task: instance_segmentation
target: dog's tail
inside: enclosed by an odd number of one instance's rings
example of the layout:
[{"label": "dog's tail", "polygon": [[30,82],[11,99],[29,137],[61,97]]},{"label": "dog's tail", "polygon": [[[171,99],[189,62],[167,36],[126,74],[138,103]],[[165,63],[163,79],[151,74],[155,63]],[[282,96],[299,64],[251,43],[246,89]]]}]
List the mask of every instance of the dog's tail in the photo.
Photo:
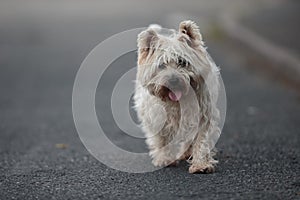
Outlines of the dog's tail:
[{"label": "dog's tail", "polygon": [[148,29],[152,29],[153,30],[157,33],[161,35],[170,36],[174,35],[176,32],[174,29],[167,29],[161,28],[163,27],[157,24],[152,24],[150,25],[149,25]]},{"label": "dog's tail", "polygon": [[156,24],[151,24],[150,26],[149,24],[149,29],[152,29],[159,32],[162,28],[160,25]]}]

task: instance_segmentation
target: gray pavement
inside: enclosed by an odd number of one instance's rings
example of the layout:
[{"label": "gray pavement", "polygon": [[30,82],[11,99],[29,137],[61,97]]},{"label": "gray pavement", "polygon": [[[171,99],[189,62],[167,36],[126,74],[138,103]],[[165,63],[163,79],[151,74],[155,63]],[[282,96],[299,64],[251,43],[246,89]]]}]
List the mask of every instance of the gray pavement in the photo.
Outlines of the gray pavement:
[{"label": "gray pavement", "polygon": [[289,0],[281,6],[265,9],[255,14],[255,16],[247,17],[241,20],[243,24],[250,28],[260,35],[277,44],[285,48],[289,49],[299,56],[300,56],[300,41],[293,38],[300,34],[300,29],[298,24],[298,20],[296,20],[300,18],[299,8],[300,10],[300,5],[299,1],[295,0]]},{"label": "gray pavement", "polygon": [[[210,53],[220,67],[228,98],[227,116],[224,129],[217,146],[219,152],[217,156],[219,163],[216,174],[202,174],[192,175],[187,172],[188,166],[185,162],[174,168],[165,168],[154,172],[142,174],[130,174],[110,169],[91,156],[80,141],[73,122],[72,113],[72,89],[75,76],[83,59],[96,44],[113,34],[126,29],[145,26],[154,22],[169,26],[176,26],[168,24],[170,17],[182,10],[182,3],[174,3],[172,8],[166,7],[166,3],[159,5],[139,5],[141,10],[132,11],[133,3],[116,6],[106,1],[102,4],[89,2],[89,7],[80,1],[48,4],[44,2],[14,7],[19,1],[4,1],[0,16],[0,80],[0,176],[0,199],[300,199],[300,151],[299,147],[300,119],[299,93],[273,80],[267,79],[250,69],[260,67],[258,62],[249,62],[249,53],[240,44],[223,37],[208,36],[209,31],[204,31]],[[146,148],[143,140],[134,140],[121,132],[113,122],[109,108],[109,97],[114,80],[127,69],[131,68],[135,61],[135,53],[123,57],[117,62],[112,64],[111,71],[107,71],[106,87],[98,87],[96,111],[106,113],[103,118],[99,117],[113,142],[124,149],[136,152],[145,152]],[[185,13],[191,13],[195,20],[203,21],[202,15],[197,15],[197,9],[202,10],[210,16],[216,5],[206,7],[201,4],[191,4],[183,9]],[[168,10],[161,9],[162,5]]]}]

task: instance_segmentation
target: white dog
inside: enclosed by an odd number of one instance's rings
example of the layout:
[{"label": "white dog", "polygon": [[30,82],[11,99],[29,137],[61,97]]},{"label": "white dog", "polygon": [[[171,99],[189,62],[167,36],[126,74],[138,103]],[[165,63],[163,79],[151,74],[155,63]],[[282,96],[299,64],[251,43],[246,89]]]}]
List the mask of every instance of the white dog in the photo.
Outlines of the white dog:
[{"label": "white dog", "polygon": [[162,28],[157,25],[151,26],[146,30],[140,33],[138,37],[138,68],[134,100],[137,113],[143,130],[146,134],[146,142],[150,150],[150,155],[153,159],[152,163],[156,166],[166,166],[177,163],[177,161],[185,159],[191,163],[189,170],[190,173],[210,173],[214,172],[214,165],[218,162],[213,158],[214,152],[214,144],[211,140],[216,136],[220,136],[220,130],[218,126],[219,114],[216,104],[218,96],[219,80],[219,70],[207,52],[202,39],[198,26],[192,21],[184,21],[180,23],[178,33],[174,30],[169,31],[169,34],[165,34]]}]

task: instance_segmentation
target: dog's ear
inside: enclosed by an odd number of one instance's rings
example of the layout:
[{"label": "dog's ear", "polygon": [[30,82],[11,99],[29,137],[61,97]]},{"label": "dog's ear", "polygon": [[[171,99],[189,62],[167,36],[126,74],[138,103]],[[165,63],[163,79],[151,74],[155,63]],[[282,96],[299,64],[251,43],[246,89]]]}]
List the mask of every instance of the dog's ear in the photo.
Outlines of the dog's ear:
[{"label": "dog's ear", "polygon": [[190,46],[195,47],[200,46],[198,45],[203,45],[202,36],[199,29],[198,25],[194,22],[190,20],[188,20],[180,23],[179,28],[179,32],[185,36],[186,37],[187,35],[188,42]]},{"label": "dog's ear", "polygon": [[148,29],[142,32],[138,35],[137,43],[138,47],[138,63],[141,64],[145,62],[149,56],[150,53],[153,52],[153,48],[156,42],[158,41],[159,37],[156,31],[150,26]]},{"label": "dog's ear", "polygon": [[151,27],[148,28],[148,29],[140,33],[138,36],[137,42],[138,46],[139,52],[148,52],[152,45],[153,46],[155,42],[156,41],[158,40],[158,36],[155,30]]}]

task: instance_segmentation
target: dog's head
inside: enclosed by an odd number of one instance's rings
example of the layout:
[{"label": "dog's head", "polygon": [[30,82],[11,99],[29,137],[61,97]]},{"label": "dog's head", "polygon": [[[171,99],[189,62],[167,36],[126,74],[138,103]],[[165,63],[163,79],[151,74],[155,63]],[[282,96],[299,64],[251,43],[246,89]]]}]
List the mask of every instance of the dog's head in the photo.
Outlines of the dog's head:
[{"label": "dog's head", "polygon": [[200,32],[198,27],[193,21],[184,21],[180,23],[178,33],[174,30],[169,30],[168,34],[164,34],[165,29],[163,29],[158,26],[151,26],[146,30],[140,33],[138,37],[138,68],[137,79],[151,94],[156,96],[165,101],[171,101],[176,102],[189,93],[191,88],[197,90],[203,83],[203,79],[210,69],[210,65]]}]

